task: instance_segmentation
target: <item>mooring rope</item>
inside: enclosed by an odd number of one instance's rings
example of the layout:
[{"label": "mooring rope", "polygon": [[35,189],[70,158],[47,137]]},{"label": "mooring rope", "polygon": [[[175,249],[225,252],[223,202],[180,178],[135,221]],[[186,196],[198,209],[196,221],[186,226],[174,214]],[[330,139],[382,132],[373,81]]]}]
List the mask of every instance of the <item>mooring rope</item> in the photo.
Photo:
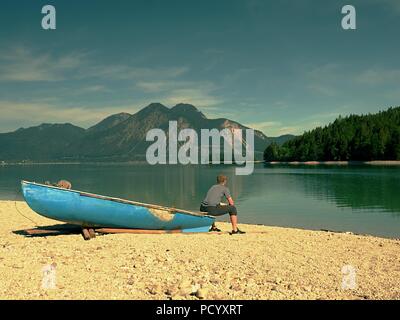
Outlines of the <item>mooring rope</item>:
[{"label": "mooring rope", "polygon": [[38,224],[32,219],[28,217],[21,212],[17,206],[17,200],[18,196],[21,191],[20,191],[18,187],[15,192],[15,196],[14,203],[16,211],[23,217],[31,222],[36,226],[34,227],[38,227]]}]

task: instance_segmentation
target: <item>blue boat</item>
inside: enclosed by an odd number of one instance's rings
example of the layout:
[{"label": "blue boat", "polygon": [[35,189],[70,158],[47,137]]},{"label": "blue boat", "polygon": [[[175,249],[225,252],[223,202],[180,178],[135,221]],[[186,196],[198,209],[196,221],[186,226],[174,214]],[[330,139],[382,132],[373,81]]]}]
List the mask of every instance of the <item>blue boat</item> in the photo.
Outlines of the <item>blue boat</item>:
[{"label": "blue boat", "polygon": [[179,230],[186,233],[195,232],[208,232],[215,219],[214,217],[195,212],[149,204],[105,196],[74,190],[64,189],[52,186],[26,181],[22,181],[22,190],[24,198],[31,209],[37,213],[48,218],[82,226],[84,228],[108,228],[158,230]]}]

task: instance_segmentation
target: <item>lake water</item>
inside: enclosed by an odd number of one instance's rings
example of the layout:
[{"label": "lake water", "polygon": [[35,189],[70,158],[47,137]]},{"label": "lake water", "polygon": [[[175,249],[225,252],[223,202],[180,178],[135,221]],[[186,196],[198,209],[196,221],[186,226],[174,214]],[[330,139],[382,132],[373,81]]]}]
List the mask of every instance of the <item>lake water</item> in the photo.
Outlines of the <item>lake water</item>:
[{"label": "lake water", "polygon": [[[234,166],[181,166],[177,165],[151,166],[145,164],[125,165],[40,165],[18,166],[0,166],[0,199],[21,199],[19,184],[21,179],[39,182],[50,181],[55,182],[61,179],[66,179],[72,182],[73,188],[89,192],[192,210],[198,210],[199,205],[208,189],[214,182],[217,174],[222,173],[229,177],[229,186],[239,211],[239,221],[244,222],[277,226],[335,230],[400,238],[400,167],[362,166],[272,166],[256,165],[254,172],[251,176],[235,176]],[[228,220],[227,216],[220,220]]]}]

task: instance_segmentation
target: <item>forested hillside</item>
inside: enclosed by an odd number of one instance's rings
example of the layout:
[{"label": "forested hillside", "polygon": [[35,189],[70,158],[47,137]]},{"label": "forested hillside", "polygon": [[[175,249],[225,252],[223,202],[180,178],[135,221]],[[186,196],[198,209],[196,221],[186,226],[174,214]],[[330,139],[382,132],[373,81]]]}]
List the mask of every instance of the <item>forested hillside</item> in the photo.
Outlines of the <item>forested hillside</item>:
[{"label": "forested hillside", "polygon": [[266,161],[343,161],[400,160],[400,107],[396,107],[375,114],[361,115],[352,115],[344,118],[340,117],[326,127],[319,127],[285,143],[281,147],[274,143],[268,146],[263,154]]}]

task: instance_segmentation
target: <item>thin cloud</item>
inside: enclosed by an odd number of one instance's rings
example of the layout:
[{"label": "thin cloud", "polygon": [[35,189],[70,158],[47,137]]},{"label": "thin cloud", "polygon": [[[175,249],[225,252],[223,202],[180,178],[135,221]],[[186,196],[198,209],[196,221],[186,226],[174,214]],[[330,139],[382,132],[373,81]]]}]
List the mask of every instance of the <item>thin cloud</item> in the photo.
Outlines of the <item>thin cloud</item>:
[{"label": "thin cloud", "polygon": [[400,14],[400,1],[398,0],[363,0],[367,3],[379,6],[386,6],[391,12],[396,14]]},{"label": "thin cloud", "polygon": [[160,79],[172,79],[181,76],[190,70],[185,66],[153,68],[151,67],[138,67],[120,64],[110,65],[98,65],[91,62],[90,54],[86,52],[72,52],[59,56],[53,54],[34,51],[26,47],[21,46],[17,46],[5,51],[0,52],[0,81],[23,81],[27,82],[42,81],[56,81],[93,78],[97,79],[114,80],[153,79],[156,77]]},{"label": "thin cloud", "polygon": [[318,83],[313,83],[309,85],[308,84],[308,89],[315,93],[323,95],[332,97],[336,95],[337,94],[337,90],[331,86],[325,85]]},{"label": "thin cloud", "polygon": [[390,69],[390,70],[379,68],[372,68],[362,72],[355,77],[355,79],[358,83],[370,85],[376,85],[388,83],[400,83],[400,69]]},{"label": "thin cloud", "polygon": [[0,81],[59,81],[67,79],[64,74],[69,71],[76,70],[82,63],[86,54],[74,52],[64,56],[56,57],[46,53],[35,53],[24,47],[15,47],[7,51],[2,51],[0,55]]},{"label": "thin cloud", "polygon": [[136,83],[136,87],[146,92],[162,92],[176,90],[196,88],[196,89],[209,92],[219,89],[214,83],[207,81],[208,82],[194,81],[172,80],[171,81],[163,80],[157,80],[155,81],[149,80],[147,81],[140,81]]},{"label": "thin cloud", "polygon": [[331,63],[320,65],[321,66],[314,67],[306,73],[306,77],[307,81],[306,88],[312,92],[316,94],[321,95],[332,97],[338,94],[337,87],[337,83],[340,83],[340,78],[344,76],[341,72],[339,65]]},{"label": "thin cloud", "polygon": [[210,94],[209,92],[206,92],[200,89],[191,89],[178,89],[174,90],[168,95],[161,100],[166,101],[167,104],[173,105],[183,102],[184,103],[189,103],[199,107],[205,108],[209,108],[219,104],[223,103],[223,100]]},{"label": "thin cloud", "polygon": [[270,132],[271,130],[276,131],[277,128],[282,125],[282,123],[277,121],[265,121],[261,122],[255,122],[246,124],[246,126],[250,127],[251,128],[256,129],[265,133],[266,132]]},{"label": "thin cloud", "polygon": [[167,81],[141,81],[136,84],[136,87],[143,91],[147,93],[152,93],[156,92],[156,93],[171,89],[171,82]]},{"label": "thin cloud", "polygon": [[257,129],[261,131],[268,136],[278,136],[288,134],[299,135],[305,132],[317,128],[315,127],[324,126],[338,117],[341,113],[337,111],[331,112],[316,114],[298,120],[294,122],[292,121],[283,123],[279,121],[275,121],[257,122],[248,124],[248,126]]},{"label": "thin cloud", "polygon": [[81,70],[77,76],[79,78],[100,78],[110,80],[122,80],[147,79],[162,78],[170,79],[178,77],[186,73],[189,69],[183,66],[181,67],[150,68],[144,67],[135,67],[124,65],[118,65],[100,66],[94,65],[96,66],[89,66]]},{"label": "thin cloud", "polygon": [[135,86],[146,93],[156,94],[152,98],[153,100],[162,101],[169,105],[172,105],[180,103],[189,103],[202,108],[211,108],[216,105],[223,103],[223,99],[218,97],[213,93],[219,88],[210,82],[179,81],[140,81]]},{"label": "thin cloud", "polygon": [[78,126],[87,127],[91,126],[103,119],[111,114],[122,112],[134,113],[139,110],[142,105],[136,104],[124,106],[110,106],[99,108],[91,108],[83,106],[75,107],[70,107],[58,106],[50,103],[36,102],[27,103],[23,102],[0,101],[0,108],[2,116],[0,121],[2,132],[13,131],[19,126],[29,126],[38,125],[42,123],[71,123]]},{"label": "thin cloud", "polygon": [[107,86],[101,85],[94,85],[92,86],[84,87],[79,91],[83,93],[90,92],[106,92],[111,91],[105,87]]}]

